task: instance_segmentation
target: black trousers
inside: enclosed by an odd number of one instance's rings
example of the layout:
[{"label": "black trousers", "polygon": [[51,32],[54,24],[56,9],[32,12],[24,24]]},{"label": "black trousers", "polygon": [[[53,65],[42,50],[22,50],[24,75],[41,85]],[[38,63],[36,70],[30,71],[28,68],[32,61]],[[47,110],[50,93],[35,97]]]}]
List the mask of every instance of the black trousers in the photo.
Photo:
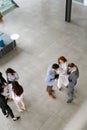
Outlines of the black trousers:
[{"label": "black trousers", "polygon": [[8,105],[4,106],[1,106],[2,113],[5,115],[8,113],[11,117],[12,118],[14,118],[14,115],[11,109]]},{"label": "black trousers", "polygon": [[49,95],[52,95],[53,90],[52,92],[52,90],[53,86],[47,86],[47,91]]}]

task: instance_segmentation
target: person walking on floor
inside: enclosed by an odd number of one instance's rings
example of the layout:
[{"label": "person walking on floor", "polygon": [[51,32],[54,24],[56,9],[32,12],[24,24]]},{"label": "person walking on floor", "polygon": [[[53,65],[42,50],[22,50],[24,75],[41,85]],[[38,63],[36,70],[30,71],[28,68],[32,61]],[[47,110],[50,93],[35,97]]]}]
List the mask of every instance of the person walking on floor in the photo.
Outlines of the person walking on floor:
[{"label": "person walking on floor", "polygon": [[[8,97],[5,97],[3,94],[3,89],[4,88],[0,87],[0,107],[2,111],[2,112],[5,116],[6,118],[10,115],[13,121],[15,121],[19,119],[20,119],[19,115],[18,117],[15,117],[12,110],[8,104],[7,103]],[[0,85],[1,85],[1,84],[0,83]]]},{"label": "person walking on floor", "polygon": [[3,96],[4,94],[5,96],[9,94],[7,94],[8,85],[7,81],[6,81],[1,72],[0,73],[0,84],[2,85],[0,85],[3,89],[4,88]]},{"label": "person walking on floor", "polygon": [[67,60],[64,56],[60,56],[58,59],[59,68],[58,71],[59,76],[57,85],[59,90],[61,91],[61,90],[63,86],[67,87],[68,83],[67,69]]},{"label": "person walking on floor", "polygon": [[7,84],[7,82],[3,76],[1,72],[0,73],[0,84],[2,84],[3,89]]},{"label": "person walking on floor", "polygon": [[52,64],[54,65],[50,65],[48,68],[45,81],[46,81],[47,89],[46,89],[50,97],[54,99],[56,98],[53,94],[54,90],[53,89],[52,90],[55,79],[58,79],[58,76],[56,72],[58,70],[59,66],[58,64]]},{"label": "person walking on floor", "polygon": [[19,112],[23,112],[25,109],[25,105],[23,99],[23,95],[24,91],[22,87],[17,81],[13,81],[12,84],[12,98],[14,101],[15,105],[16,105]]},{"label": "person walking on floor", "polygon": [[69,99],[68,99],[67,103],[71,103],[73,100],[74,88],[77,83],[77,79],[79,78],[79,70],[77,66],[73,63],[69,63],[71,64],[68,64],[68,71],[69,77],[68,78],[69,82],[68,87],[68,95]]}]

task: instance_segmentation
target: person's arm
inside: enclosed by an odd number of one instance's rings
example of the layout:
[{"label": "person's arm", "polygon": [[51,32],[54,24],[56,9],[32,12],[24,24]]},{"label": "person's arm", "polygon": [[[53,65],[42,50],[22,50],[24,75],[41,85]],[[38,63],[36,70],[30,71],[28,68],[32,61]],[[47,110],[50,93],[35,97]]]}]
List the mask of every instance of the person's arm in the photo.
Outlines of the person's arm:
[{"label": "person's arm", "polygon": [[4,77],[1,77],[1,82],[3,83],[7,83]]},{"label": "person's arm", "polygon": [[4,77],[2,77],[2,81],[5,83],[7,83]]},{"label": "person's arm", "polygon": [[69,79],[69,83],[71,87],[75,86],[75,85],[77,81],[77,76],[73,74],[74,75],[71,75]]},{"label": "person's arm", "polygon": [[67,75],[70,75],[71,72],[68,68],[67,71]]}]

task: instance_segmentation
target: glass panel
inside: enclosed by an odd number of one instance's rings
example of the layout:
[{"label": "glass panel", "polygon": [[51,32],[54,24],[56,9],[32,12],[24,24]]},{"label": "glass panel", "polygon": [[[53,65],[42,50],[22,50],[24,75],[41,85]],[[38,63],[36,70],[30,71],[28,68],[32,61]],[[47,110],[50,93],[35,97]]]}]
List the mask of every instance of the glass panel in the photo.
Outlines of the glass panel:
[{"label": "glass panel", "polygon": [[87,6],[87,0],[74,0],[74,2],[78,2],[86,6]]},{"label": "glass panel", "polygon": [[0,0],[0,12],[3,13],[7,11],[9,9],[15,6],[12,2],[11,0]]}]

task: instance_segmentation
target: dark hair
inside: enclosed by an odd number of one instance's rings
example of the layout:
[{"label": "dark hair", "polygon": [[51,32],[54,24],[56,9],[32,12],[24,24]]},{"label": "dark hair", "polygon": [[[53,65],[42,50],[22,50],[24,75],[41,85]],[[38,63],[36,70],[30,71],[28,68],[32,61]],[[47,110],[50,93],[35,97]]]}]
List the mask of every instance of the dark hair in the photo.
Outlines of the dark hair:
[{"label": "dark hair", "polygon": [[68,66],[69,67],[71,67],[72,68],[77,66],[73,63],[69,63]]},{"label": "dark hair", "polygon": [[53,70],[54,69],[58,69],[59,67],[59,65],[55,63],[55,64],[52,65]]},{"label": "dark hair", "polygon": [[67,62],[67,60],[64,56],[60,56],[58,59],[58,63],[60,64],[60,60],[64,61],[62,62]]},{"label": "dark hair", "polygon": [[15,71],[11,68],[9,68],[6,70],[6,74],[11,73],[13,76],[13,73],[17,72]]},{"label": "dark hair", "polygon": [[24,91],[22,87],[18,82],[19,81],[13,81],[12,84],[12,89],[14,93],[18,96],[20,96]]}]

